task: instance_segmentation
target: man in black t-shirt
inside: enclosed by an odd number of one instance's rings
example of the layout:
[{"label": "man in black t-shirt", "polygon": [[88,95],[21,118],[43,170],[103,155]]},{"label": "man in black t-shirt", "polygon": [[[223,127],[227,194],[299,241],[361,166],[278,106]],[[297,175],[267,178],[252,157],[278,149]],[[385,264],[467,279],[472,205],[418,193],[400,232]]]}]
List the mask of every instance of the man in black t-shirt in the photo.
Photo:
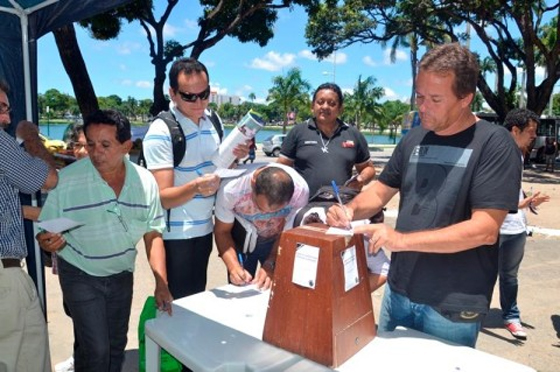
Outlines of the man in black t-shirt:
[{"label": "man in black t-shirt", "polygon": [[420,63],[416,83],[416,98],[422,126],[413,129],[402,138],[378,180],[342,208],[336,204],[328,210],[328,221],[331,225],[346,226],[349,219],[359,219],[372,215],[385,205],[398,193],[400,197],[399,212],[395,228],[382,224],[359,226],[353,231],[370,236],[370,251],[376,251],[382,246],[392,252],[389,276],[380,313],[379,331],[392,331],[398,326],[412,328],[463,345],[474,347],[484,314],[488,312],[492,292],[497,274],[498,251],[496,247],[500,225],[508,212],[517,210],[518,193],[521,179],[520,151],[505,128],[478,119],[469,109],[476,91],[478,68],[475,55],[459,44],[453,43],[436,47],[425,54]]}]

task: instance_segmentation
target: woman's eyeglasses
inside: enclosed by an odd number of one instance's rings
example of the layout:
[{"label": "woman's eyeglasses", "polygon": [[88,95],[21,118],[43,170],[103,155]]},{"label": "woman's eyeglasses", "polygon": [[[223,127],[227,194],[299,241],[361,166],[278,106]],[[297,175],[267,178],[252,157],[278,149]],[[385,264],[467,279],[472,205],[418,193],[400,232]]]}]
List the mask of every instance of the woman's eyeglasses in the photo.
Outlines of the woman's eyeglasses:
[{"label": "woman's eyeglasses", "polygon": [[208,86],[205,90],[199,93],[187,93],[177,90],[177,92],[180,96],[181,99],[186,102],[194,103],[199,98],[202,100],[207,100],[210,94],[210,86]]},{"label": "woman's eyeglasses", "polygon": [[4,103],[0,103],[0,114],[9,114],[11,112],[11,108],[8,104]]}]

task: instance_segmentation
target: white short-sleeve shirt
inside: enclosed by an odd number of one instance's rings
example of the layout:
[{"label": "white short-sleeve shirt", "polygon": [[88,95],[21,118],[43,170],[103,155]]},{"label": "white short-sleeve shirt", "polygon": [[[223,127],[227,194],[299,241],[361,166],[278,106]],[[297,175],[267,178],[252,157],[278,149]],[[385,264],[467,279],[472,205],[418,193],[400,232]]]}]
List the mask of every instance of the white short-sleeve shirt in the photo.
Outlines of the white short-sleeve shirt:
[{"label": "white short-sleeve shirt", "polygon": [[[216,168],[211,160],[213,155],[218,149],[220,142],[219,136],[208,116],[202,117],[198,125],[183,115],[171,102],[170,110],[175,116],[184,132],[186,141],[186,150],[185,155],[178,167],[174,169],[174,185],[183,185],[206,173],[212,173]],[[165,231],[162,237],[166,240],[174,240],[194,238],[206,235],[212,232],[213,227],[212,214],[215,200],[215,196],[204,197],[197,194],[195,197],[184,204],[171,210],[169,225],[170,231]],[[150,126],[143,142],[144,155],[148,170],[155,170],[173,168],[173,155],[171,138],[168,127],[162,119],[156,119]]]}]

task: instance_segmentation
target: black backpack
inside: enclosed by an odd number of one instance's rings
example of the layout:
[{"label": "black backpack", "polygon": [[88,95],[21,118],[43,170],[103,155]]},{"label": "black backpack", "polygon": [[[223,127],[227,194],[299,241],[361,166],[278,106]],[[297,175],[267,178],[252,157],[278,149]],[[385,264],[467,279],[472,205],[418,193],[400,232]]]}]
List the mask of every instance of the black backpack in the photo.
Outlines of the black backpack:
[{"label": "black backpack", "polygon": [[[180,125],[171,111],[162,111],[153,119],[162,119],[168,127],[170,134],[172,143],[174,168],[179,165],[184,157],[186,150],[186,142],[184,133]],[[207,116],[212,123],[221,141],[223,137],[223,128],[220,120],[214,110],[208,110],[209,112]],[[147,168],[143,148],[143,139],[137,162],[137,164]]]}]

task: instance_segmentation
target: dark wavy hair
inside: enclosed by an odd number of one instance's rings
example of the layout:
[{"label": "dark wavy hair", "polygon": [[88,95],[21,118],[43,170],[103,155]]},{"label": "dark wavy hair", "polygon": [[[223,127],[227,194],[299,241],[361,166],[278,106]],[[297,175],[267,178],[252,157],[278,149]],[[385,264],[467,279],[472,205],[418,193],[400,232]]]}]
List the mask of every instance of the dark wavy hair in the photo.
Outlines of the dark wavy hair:
[{"label": "dark wavy hair", "polygon": [[538,115],[532,111],[524,108],[516,108],[509,111],[505,118],[504,122],[504,126],[510,131],[512,131],[513,127],[518,127],[522,132],[528,125],[531,120],[538,124],[540,123],[540,119]]},{"label": "dark wavy hair", "polygon": [[129,121],[123,114],[116,110],[109,109],[107,110],[98,110],[94,112],[87,116],[84,120],[84,132],[87,136],[88,127],[92,125],[99,124],[115,126],[117,130],[117,139],[121,144],[131,139],[131,126]]}]

